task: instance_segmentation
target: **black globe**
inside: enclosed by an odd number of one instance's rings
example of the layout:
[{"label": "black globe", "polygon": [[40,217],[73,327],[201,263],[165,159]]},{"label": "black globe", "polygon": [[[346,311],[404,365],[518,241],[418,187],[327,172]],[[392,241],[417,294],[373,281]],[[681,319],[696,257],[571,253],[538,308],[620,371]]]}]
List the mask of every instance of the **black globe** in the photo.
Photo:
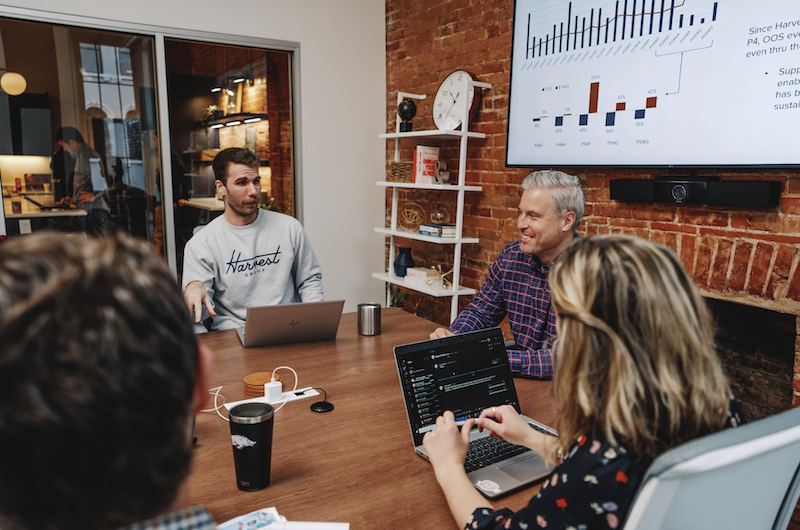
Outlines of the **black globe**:
[{"label": "black globe", "polygon": [[413,100],[409,98],[404,98],[398,106],[398,113],[401,118],[405,121],[411,120],[415,116],[416,112],[416,106]]}]

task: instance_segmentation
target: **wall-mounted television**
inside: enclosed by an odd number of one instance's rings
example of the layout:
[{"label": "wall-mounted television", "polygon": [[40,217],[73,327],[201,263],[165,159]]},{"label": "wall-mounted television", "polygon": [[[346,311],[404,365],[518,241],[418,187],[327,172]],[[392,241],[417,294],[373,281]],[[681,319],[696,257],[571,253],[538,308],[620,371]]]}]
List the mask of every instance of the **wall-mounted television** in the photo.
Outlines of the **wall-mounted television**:
[{"label": "wall-mounted television", "polygon": [[510,166],[626,166],[630,167],[779,166],[800,166],[800,0],[515,0],[506,164]]}]

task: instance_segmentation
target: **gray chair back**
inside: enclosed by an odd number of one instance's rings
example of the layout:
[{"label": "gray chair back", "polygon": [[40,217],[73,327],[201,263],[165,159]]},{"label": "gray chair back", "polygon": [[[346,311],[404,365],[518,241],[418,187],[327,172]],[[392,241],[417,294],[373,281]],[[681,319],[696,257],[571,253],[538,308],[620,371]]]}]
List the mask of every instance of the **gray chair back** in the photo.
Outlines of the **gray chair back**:
[{"label": "gray chair back", "polygon": [[718,528],[728,530],[786,530],[800,493],[800,408],[798,408],[694,440],[663,453],[648,468],[626,519],[624,530],[685,530]]}]

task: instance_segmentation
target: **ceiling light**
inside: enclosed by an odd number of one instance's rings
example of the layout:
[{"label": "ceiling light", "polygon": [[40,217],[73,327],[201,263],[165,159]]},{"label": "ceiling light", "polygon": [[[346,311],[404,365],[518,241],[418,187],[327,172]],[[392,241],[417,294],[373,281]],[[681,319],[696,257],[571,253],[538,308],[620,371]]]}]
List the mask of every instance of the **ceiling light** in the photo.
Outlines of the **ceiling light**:
[{"label": "ceiling light", "polygon": [[233,83],[242,83],[244,80],[245,82],[245,77],[238,77],[233,79]]},{"label": "ceiling light", "polygon": [[21,74],[14,72],[5,72],[0,79],[0,86],[8,95],[17,96],[23,93],[27,87],[27,83],[25,79]]},{"label": "ceiling light", "polygon": [[262,120],[262,118],[258,117],[253,117],[255,118],[250,118],[246,119],[243,121],[245,124],[257,122]]},{"label": "ceiling light", "polygon": [[210,126],[210,129],[216,129],[221,128],[225,125],[221,124],[215,124]]},{"label": "ceiling light", "polygon": [[220,87],[213,87],[211,90],[212,93],[214,93],[222,91],[222,88]]},{"label": "ceiling light", "polygon": [[225,124],[227,127],[238,125],[242,123],[240,120],[234,120],[236,121],[231,121]]}]

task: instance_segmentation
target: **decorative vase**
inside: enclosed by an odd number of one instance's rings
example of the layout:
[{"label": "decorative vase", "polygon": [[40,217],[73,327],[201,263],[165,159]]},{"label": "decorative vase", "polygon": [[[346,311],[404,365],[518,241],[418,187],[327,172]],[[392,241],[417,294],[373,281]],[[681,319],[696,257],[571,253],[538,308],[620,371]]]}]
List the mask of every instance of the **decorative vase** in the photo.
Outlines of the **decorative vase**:
[{"label": "decorative vase", "polygon": [[396,277],[405,277],[407,269],[416,266],[411,255],[411,247],[398,247],[399,252],[394,262],[394,269]]}]

